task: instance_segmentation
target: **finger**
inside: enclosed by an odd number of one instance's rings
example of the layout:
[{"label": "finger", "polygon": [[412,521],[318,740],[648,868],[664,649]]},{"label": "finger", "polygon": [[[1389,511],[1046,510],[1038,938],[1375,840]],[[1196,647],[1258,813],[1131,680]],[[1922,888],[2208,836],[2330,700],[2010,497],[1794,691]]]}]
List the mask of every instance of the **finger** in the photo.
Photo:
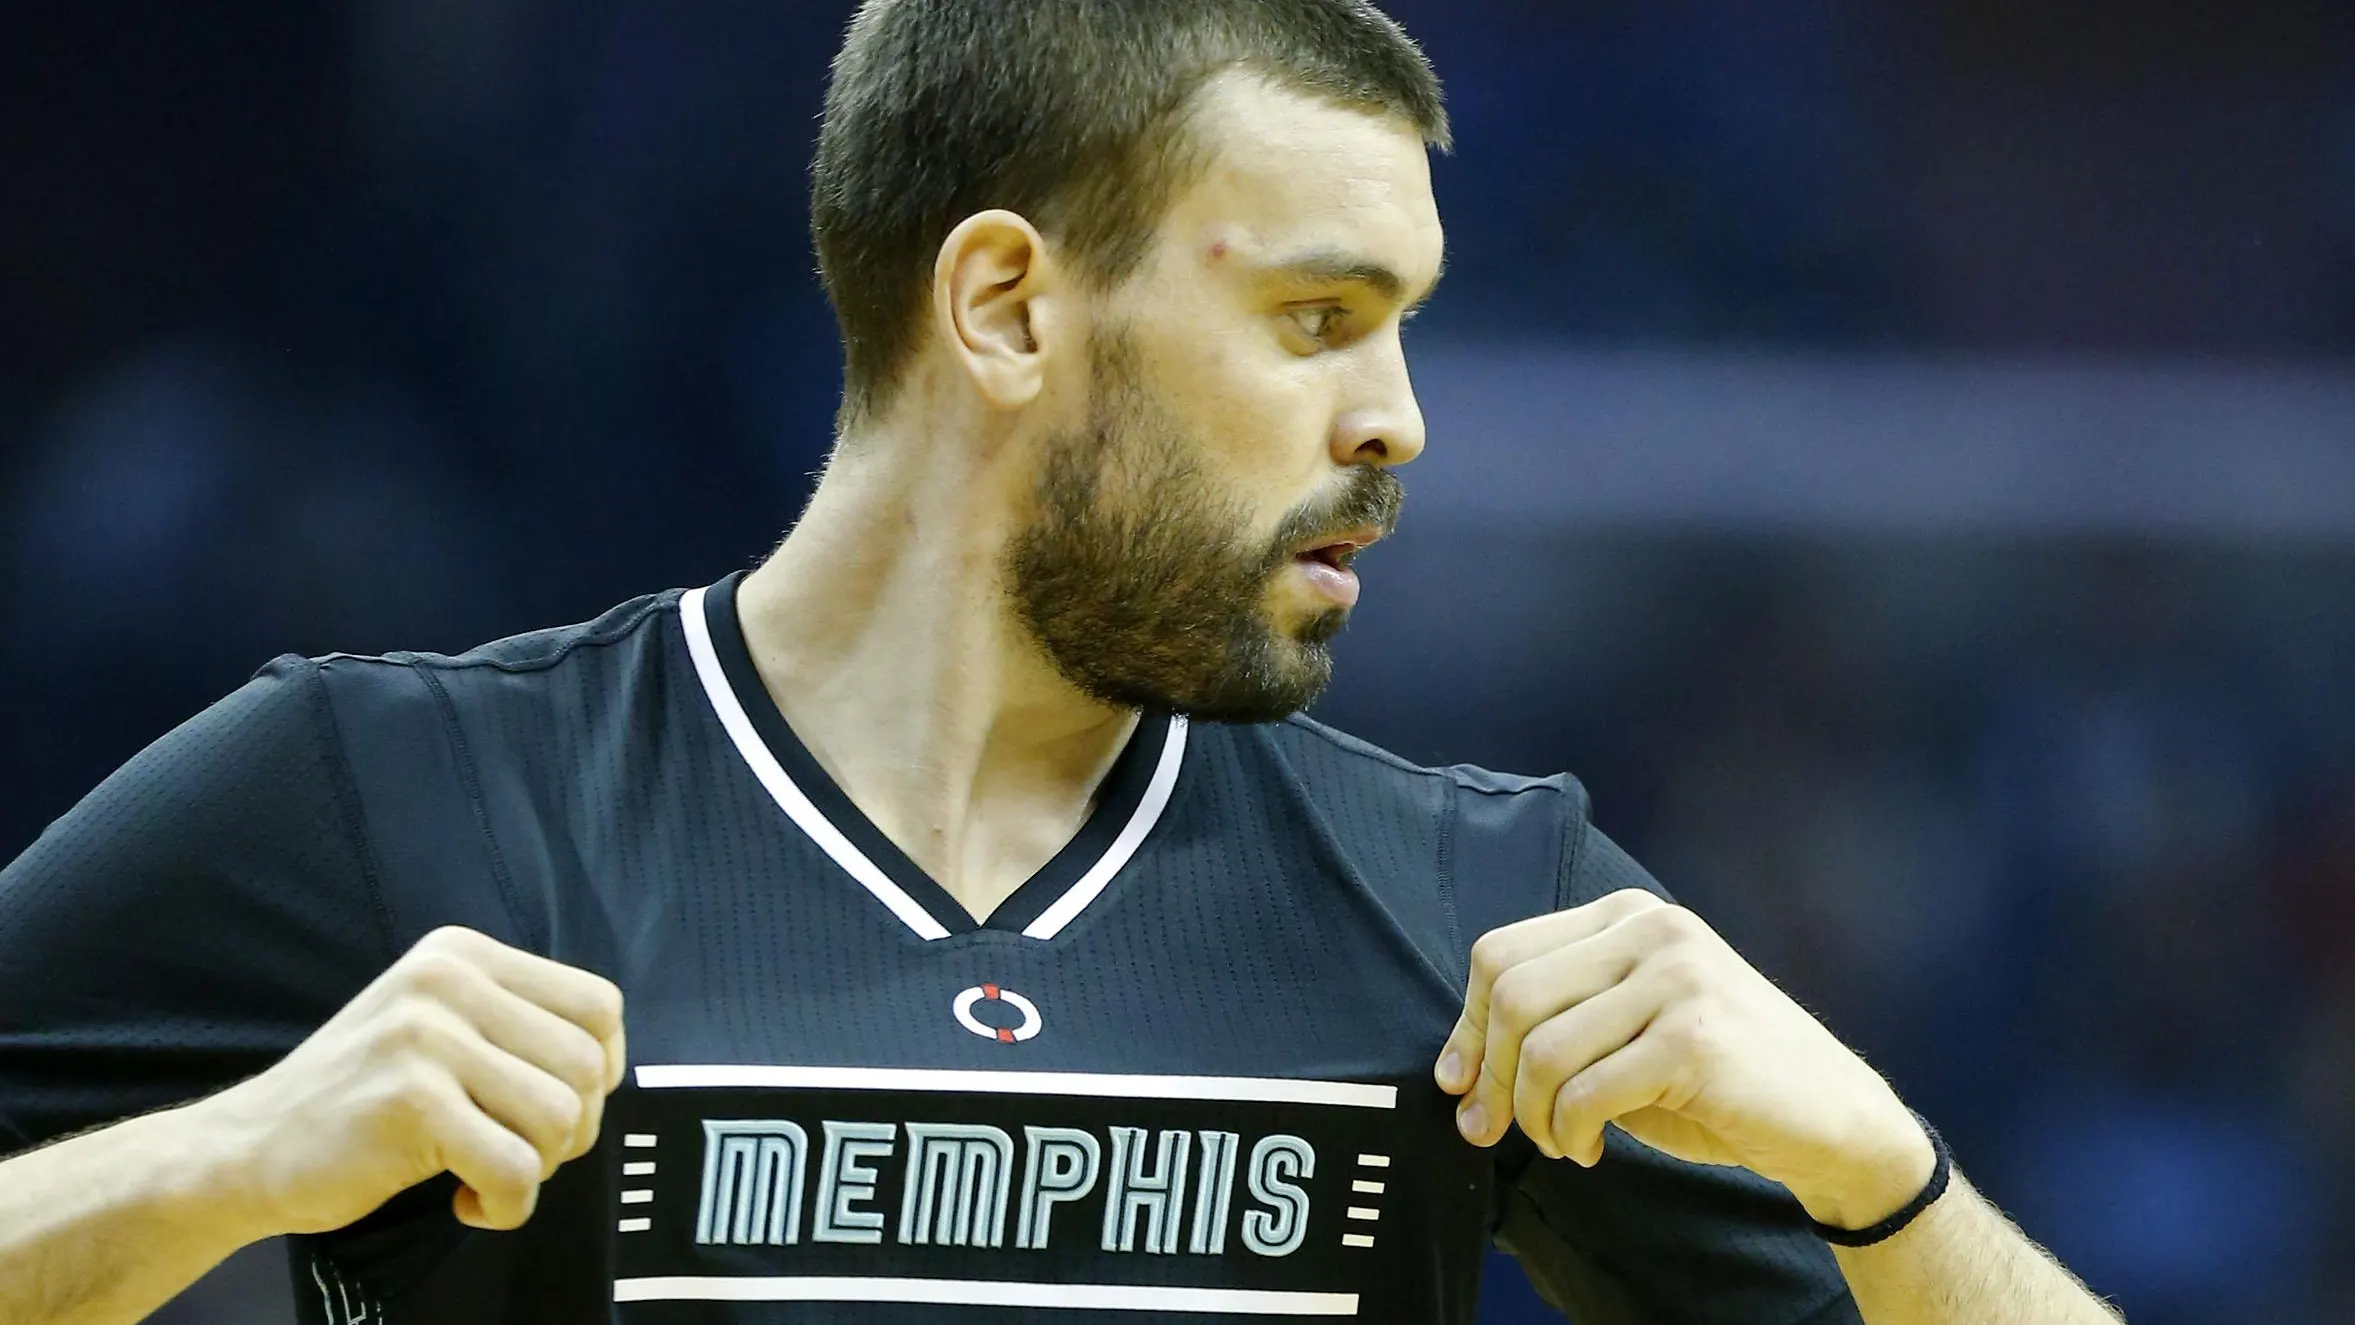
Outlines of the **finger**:
[{"label": "finger", "polygon": [[1554,1126],[1561,1086],[1594,1064],[1630,1044],[1658,1014],[1662,1005],[1657,991],[1639,982],[1621,982],[1574,1005],[1535,1028],[1523,1040],[1512,1099],[1513,1117],[1540,1151],[1555,1159],[1564,1153]]},{"label": "finger", "polygon": [[1614,1119],[1658,1105],[1687,1090],[1696,1061],[1676,1045],[1674,1035],[1658,1033],[1658,1021],[1624,1047],[1579,1072],[1562,1085],[1555,1098],[1550,1130],[1560,1153],[1590,1168],[1603,1157],[1605,1125]]},{"label": "finger", "polygon": [[429,934],[427,942],[439,942],[467,958],[503,987],[587,1031],[601,1043],[619,1037],[623,1025],[623,998],[617,986],[600,975],[507,945],[478,932],[455,926]]},{"label": "finger", "polygon": [[434,1056],[448,1067],[462,1089],[490,1118],[528,1142],[539,1157],[540,1178],[545,1179],[570,1156],[569,1149],[586,1116],[582,1098],[562,1081],[536,1065],[495,1046],[469,1025],[459,1023],[461,1028],[439,1038]]},{"label": "finger", "polygon": [[1547,1022],[1620,984],[1636,966],[1639,954],[1621,929],[1612,929],[1524,961],[1497,977],[1492,989],[1479,1074],[1459,1113],[1459,1126],[1469,1140],[1485,1145],[1500,1139],[1518,1112],[1519,1076],[1524,1069],[1525,1038]]},{"label": "finger", "polygon": [[436,1093],[425,1119],[438,1162],[464,1184],[452,1203],[455,1214],[470,1226],[498,1229],[518,1228],[534,1212],[540,1180],[540,1156],[527,1140],[493,1120],[453,1083],[445,1093]]},{"label": "finger", "polygon": [[581,1027],[485,979],[461,996],[459,1009],[491,1045],[554,1076],[576,1095],[584,1119],[564,1151],[566,1160],[585,1153],[595,1142],[609,1077],[608,1050]]},{"label": "finger", "polygon": [[1464,1005],[1435,1065],[1435,1076],[1441,1088],[1460,1095],[1474,1084],[1484,1056],[1493,986],[1503,973],[1541,954],[1591,938],[1632,915],[1664,904],[1658,897],[1638,889],[1624,889],[1578,907],[1531,918],[1487,932],[1474,943]]},{"label": "finger", "polygon": [[626,1061],[623,996],[618,987],[604,977],[514,949],[505,949],[505,956],[488,969],[503,987],[587,1032],[600,1045],[603,1069],[602,1092],[609,1092],[622,1082]]}]

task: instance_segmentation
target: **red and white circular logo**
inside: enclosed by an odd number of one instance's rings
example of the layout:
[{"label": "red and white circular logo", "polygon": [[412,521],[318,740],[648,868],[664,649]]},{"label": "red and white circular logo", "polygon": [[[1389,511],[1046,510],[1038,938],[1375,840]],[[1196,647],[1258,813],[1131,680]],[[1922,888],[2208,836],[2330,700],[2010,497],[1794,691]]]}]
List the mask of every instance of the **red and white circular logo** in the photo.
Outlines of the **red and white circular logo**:
[{"label": "red and white circular logo", "polygon": [[[1039,1033],[1042,1023],[1038,1008],[1032,1001],[1020,994],[991,982],[961,991],[953,1002],[953,1012],[960,1024],[975,1035],[1007,1043],[1029,1040]],[[976,1005],[985,1001],[1003,1003],[1021,1015],[1019,1025],[1011,1027],[992,1027],[975,1016]]]}]

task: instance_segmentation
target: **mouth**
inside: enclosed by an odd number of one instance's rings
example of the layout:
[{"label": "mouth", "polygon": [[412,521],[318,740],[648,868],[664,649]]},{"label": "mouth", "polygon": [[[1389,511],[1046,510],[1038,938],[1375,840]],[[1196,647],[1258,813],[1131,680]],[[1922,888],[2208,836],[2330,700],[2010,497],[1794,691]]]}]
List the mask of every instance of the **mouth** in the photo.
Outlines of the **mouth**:
[{"label": "mouth", "polygon": [[1295,552],[1294,559],[1315,562],[1345,571],[1357,554],[1383,537],[1385,532],[1378,527],[1369,525],[1339,532],[1307,545]]}]

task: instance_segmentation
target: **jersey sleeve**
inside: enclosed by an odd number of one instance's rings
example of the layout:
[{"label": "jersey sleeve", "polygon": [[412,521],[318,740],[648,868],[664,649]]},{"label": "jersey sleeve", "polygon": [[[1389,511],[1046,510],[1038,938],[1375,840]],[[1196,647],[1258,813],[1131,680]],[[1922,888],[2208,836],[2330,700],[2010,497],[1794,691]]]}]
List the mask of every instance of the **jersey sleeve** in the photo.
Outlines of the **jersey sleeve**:
[{"label": "jersey sleeve", "polygon": [[[1784,1188],[1741,1169],[1691,1164],[1653,1149],[1611,1127],[1603,1160],[1591,1169],[1542,1156],[1516,1129],[1499,1145],[1494,1243],[1515,1257],[1541,1295],[1580,1325],[1853,1325],[1861,1320],[1831,1250],[1811,1232],[1803,1210]],[[1567,783],[1556,909],[1567,909],[1632,886],[1667,898],[1667,891],[1625,851],[1586,820],[1584,792]]]},{"label": "jersey sleeve", "polygon": [[288,656],[133,758],[48,829],[0,875],[0,1154],[197,1097],[260,1071],[292,1049],[392,960],[354,787],[318,665]]}]

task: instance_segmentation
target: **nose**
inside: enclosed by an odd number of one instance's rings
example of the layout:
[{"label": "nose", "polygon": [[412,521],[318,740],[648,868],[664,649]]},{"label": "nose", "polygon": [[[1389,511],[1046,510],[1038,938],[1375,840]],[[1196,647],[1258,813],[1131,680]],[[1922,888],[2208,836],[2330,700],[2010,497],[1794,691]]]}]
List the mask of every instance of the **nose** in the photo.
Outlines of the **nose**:
[{"label": "nose", "polygon": [[1335,463],[1345,467],[1370,463],[1387,467],[1409,463],[1422,452],[1425,442],[1424,420],[1412,388],[1402,351],[1393,343],[1384,359],[1364,380],[1361,402],[1338,416],[1330,445]]}]

